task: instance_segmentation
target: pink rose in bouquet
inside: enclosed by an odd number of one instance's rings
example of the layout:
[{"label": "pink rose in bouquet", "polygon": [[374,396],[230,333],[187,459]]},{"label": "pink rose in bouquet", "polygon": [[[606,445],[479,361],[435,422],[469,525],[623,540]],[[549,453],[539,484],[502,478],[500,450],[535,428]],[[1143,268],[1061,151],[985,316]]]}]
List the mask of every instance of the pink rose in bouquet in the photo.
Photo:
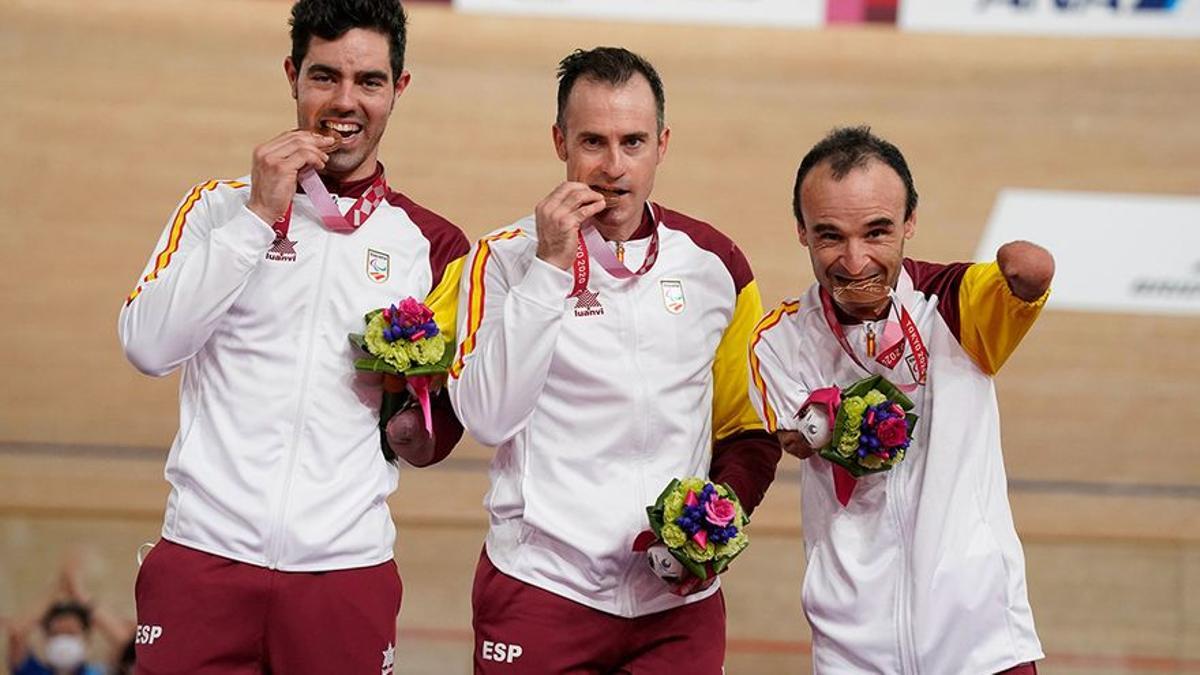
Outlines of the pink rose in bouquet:
[{"label": "pink rose in bouquet", "polygon": [[881,422],[876,429],[876,434],[879,441],[884,447],[890,448],[902,445],[907,440],[908,434],[907,425],[903,417],[892,417]]},{"label": "pink rose in bouquet", "polygon": [[705,514],[707,522],[719,527],[724,527],[728,525],[732,522],[736,514],[736,507],[730,500],[723,498],[717,498],[709,501],[705,506]]}]

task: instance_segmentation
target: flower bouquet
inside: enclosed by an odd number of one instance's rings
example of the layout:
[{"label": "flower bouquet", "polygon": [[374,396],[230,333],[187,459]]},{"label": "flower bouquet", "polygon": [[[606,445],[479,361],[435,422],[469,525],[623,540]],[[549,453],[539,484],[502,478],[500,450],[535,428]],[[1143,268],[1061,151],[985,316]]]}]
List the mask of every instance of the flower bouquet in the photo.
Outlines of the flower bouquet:
[{"label": "flower bouquet", "polygon": [[[369,312],[364,318],[366,325],[365,334],[349,334],[350,341],[367,355],[354,362],[356,370],[383,373],[385,377],[384,391],[380,414],[380,425],[383,430],[392,416],[412,405],[412,399],[406,395],[406,390],[411,390],[422,410],[426,432],[432,434],[432,420],[430,408],[430,388],[435,378],[447,372],[454,355],[453,345],[449,344],[452,339],[441,332],[429,307],[411,296],[396,304]],[[385,455],[388,451],[384,433]]]},{"label": "flower bouquet", "polygon": [[909,447],[918,417],[910,411],[915,405],[902,391],[882,376],[876,375],[859,381],[842,390],[832,387],[813,392],[797,414],[801,419],[801,432],[819,455],[833,463],[836,493],[843,506],[848,504],[858,477],[889,470],[903,460]]},{"label": "flower bouquet", "polygon": [[707,587],[749,543],[745,528],[749,521],[735,493],[727,485],[714,483],[698,478],[672,479],[655,502],[647,510],[651,529],[640,534],[634,543],[634,551],[647,551],[650,565],[656,574],[674,585],[675,594],[685,595]]}]

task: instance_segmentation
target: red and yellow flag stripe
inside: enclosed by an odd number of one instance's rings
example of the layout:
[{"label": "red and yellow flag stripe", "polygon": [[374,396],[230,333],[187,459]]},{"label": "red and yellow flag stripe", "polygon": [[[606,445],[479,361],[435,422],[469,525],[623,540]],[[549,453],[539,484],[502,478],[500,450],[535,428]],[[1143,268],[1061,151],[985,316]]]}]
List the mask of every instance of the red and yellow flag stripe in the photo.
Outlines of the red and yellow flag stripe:
[{"label": "red and yellow flag stripe", "polygon": [[[178,249],[185,223],[188,215],[201,198],[204,192],[211,191],[219,185],[227,185],[233,188],[247,187],[246,183],[230,180],[211,180],[195,186],[183,201],[173,217],[171,221],[170,233],[166,245],[155,257],[155,263],[152,269],[142,280],[143,284],[152,281],[157,278],[158,274],[169,265],[172,257]],[[139,284],[126,300],[126,305],[132,302],[140,293],[143,287]]]},{"label": "red and yellow flag stripe", "polygon": [[768,401],[768,394],[765,382],[761,374],[761,365],[755,349],[760,341],[763,333],[776,325],[787,315],[795,314],[800,308],[799,301],[785,302],[762,318],[754,329],[750,343],[749,354],[750,367],[754,384],[760,395],[762,403],[762,415],[767,431],[774,433],[777,429],[777,416]]},{"label": "red and yellow flag stripe", "polygon": [[482,323],[485,303],[485,278],[486,266],[491,256],[490,243],[497,240],[507,240],[526,235],[522,229],[515,228],[490,235],[481,239],[471,262],[468,293],[467,333],[459,348],[459,355],[450,369],[450,376],[456,379],[460,376],[465,364],[465,358],[475,349],[478,329]]}]

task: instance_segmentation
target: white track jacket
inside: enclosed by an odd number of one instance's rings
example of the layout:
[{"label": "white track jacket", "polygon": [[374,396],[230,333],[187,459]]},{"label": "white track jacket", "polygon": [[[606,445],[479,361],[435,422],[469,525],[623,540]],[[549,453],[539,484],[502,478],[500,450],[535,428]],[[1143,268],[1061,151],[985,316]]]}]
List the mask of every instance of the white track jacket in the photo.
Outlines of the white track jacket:
[{"label": "white track jacket", "polygon": [[532,216],[486,236],[473,248],[463,277],[460,299],[460,357],[451,371],[450,396],[463,424],[480,442],[498,447],[490,467],[491,488],[484,501],[491,517],[485,550],[501,572],[574,601],[622,617],[640,616],[709,597],[718,586],[685,598],[674,596],[631,545],[639,532],[649,528],[646,510],[673,477],[708,476],[715,452],[743,465],[760,462],[759,469],[727,480],[752,508],[773,477],[779,446],[766,435],[746,395],[745,347],[762,304],[746,258],[729,239],[708,225],[651,204],[641,231],[621,246],[626,265],[635,270],[645,261],[652,226],[661,238],[658,260],[644,276],[618,281],[593,261],[588,292],[571,299],[572,275],[535,257],[537,231]]},{"label": "white track jacket", "polygon": [[[816,455],[802,463],[802,516],[807,562],[801,602],[812,629],[815,674],[894,673],[940,675],[981,675],[994,673],[1043,657],[1027,596],[1023,553],[1012,520],[1000,441],[999,415],[992,377],[1035,321],[1046,298],[1029,304],[1013,296],[996,263],[941,265],[905,260],[896,291],[921,334],[929,356],[927,383],[912,394],[918,419],[912,444],[903,461],[889,471],[860,478],[847,508],[836,500],[830,462]],[[866,372],[844,352],[826,320],[816,284],[800,300],[786,302],[762,318],[751,341],[752,396],[768,429],[796,429],[795,413],[813,390],[829,386],[845,387],[873,373],[903,386],[914,383],[911,347],[892,370],[865,355],[867,325],[844,325],[847,341],[871,371]]]},{"label": "white track jacket", "polygon": [[[325,229],[306,195],[295,195],[289,234],[279,242],[270,227],[245,207],[251,193],[246,177],[238,181],[209,181],[190,190],[169,222],[119,319],[119,334],[128,359],[142,372],[159,377],[182,367],[179,428],[166,463],[166,477],[172,486],[161,536],[174,542],[242,562],[289,571],[315,571],[369,566],[392,559],[395,530],[385,498],[397,487],[398,469],[382,459],[379,426],[380,376],[354,372],[355,350],[346,334],[364,330],[364,313],[411,296],[427,300],[444,330],[453,331],[458,276],[469,242],[457,227],[392,191],[357,231],[345,235]],[[340,209],[345,212],[375,177],[336,189]]]}]

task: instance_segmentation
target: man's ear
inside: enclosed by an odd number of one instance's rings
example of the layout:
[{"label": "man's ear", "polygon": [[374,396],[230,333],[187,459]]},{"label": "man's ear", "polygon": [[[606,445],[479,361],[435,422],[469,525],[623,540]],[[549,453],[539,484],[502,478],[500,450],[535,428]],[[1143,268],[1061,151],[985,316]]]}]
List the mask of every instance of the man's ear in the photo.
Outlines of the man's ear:
[{"label": "man's ear", "polygon": [[552,136],[557,155],[561,161],[566,161],[567,157],[567,152],[565,135],[562,129],[556,124],[552,125]]},{"label": "man's ear", "polygon": [[670,134],[670,127],[665,127],[659,135],[658,140],[658,153],[657,164],[660,164],[665,158],[669,144]]},{"label": "man's ear", "polygon": [[392,100],[389,112],[393,110],[399,98],[411,82],[411,73],[406,70],[401,72],[400,76],[395,80]]},{"label": "man's ear", "polygon": [[906,220],[904,224],[903,238],[906,240],[910,239],[915,235],[917,216],[915,208]]},{"label": "man's ear", "polygon": [[808,248],[809,244],[807,240],[807,230],[803,222],[797,222],[797,229],[798,237],[800,242],[803,247]]},{"label": "man's ear", "polygon": [[296,65],[293,61],[291,56],[286,56],[284,62],[284,69],[289,83],[291,95],[293,99],[298,99],[298,91],[297,86],[299,73]]},{"label": "man's ear", "polygon": [[400,76],[395,80],[394,89],[394,98],[398,98],[404,91],[411,82],[411,72],[406,70],[401,72]]}]

